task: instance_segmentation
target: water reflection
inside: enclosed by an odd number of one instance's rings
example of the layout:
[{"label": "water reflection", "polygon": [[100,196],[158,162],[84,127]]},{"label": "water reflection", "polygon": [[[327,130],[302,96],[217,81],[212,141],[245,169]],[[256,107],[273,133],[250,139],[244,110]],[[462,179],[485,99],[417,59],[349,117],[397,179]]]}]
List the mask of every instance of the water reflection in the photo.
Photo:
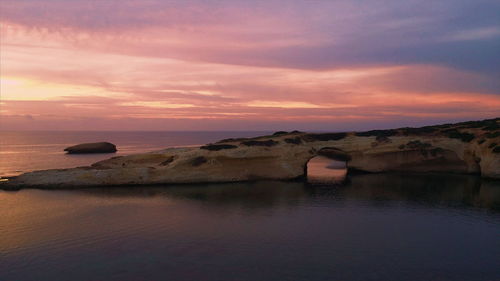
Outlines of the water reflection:
[{"label": "water reflection", "polygon": [[480,280],[496,280],[500,273],[498,269],[498,234],[500,230],[500,182],[482,180],[477,177],[454,175],[369,174],[352,176],[346,184],[329,188],[319,188],[300,182],[262,182],[223,184],[81,189],[77,190],[22,190],[15,192],[0,191],[0,280],[165,280],[214,280]]},{"label": "water reflection", "polygon": [[73,191],[99,197],[132,197],[136,198],[145,197],[161,197],[191,200],[203,202],[215,206],[252,208],[271,207],[279,205],[291,205],[298,204],[304,200],[317,198],[336,201],[359,199],[376,204],[382,202],[401,201],[429,205],[452,207],[465,207],[484,208],[493,211],[500,211],[500,181],[482,179],[479,177],[466,175],[420,174],[392,174],[366,174],[351,176],[341,185],[333,186],[329,188],[318,188],[299,182],[262,181],[258,182],[215,184],[185,185],[155,186],[123,188],[98,188],[84,189]]}]

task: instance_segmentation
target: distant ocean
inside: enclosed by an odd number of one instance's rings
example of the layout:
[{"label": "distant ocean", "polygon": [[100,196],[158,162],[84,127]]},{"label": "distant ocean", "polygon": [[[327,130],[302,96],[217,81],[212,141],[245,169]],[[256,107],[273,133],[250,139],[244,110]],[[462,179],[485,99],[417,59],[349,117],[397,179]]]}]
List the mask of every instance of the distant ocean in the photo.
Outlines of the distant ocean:
[{"label": "distant ocean", "polygon": [[[66,168],[89,165],[95,162],[115,156],[145,152],[164,149],[169,147],[201,145],[226,138],[241,137],[250,137],[271,133],[269,132],[242,131],[232,132],[228,131],[220,132],[140,132],[70,131],[42,131],[22,132],[2,131],[0,139],[0,176],[12,176],[29,171],[44,169]],[[116,144],[119,152],[112,154],[68,155],[63,151],[65,147],[81,143],[107,141]]]}]

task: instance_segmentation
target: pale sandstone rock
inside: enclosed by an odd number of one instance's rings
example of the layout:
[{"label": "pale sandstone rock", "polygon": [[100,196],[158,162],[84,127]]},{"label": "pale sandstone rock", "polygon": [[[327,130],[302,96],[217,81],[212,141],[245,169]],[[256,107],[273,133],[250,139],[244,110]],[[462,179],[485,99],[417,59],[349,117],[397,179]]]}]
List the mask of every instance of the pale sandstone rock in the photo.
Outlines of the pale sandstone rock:
[{"label": "pale sandstone rock", "polygon": [[397,171],[469,173],[480,174],[485,177],[500,178],[500,153],[494,153],[495,143],[500,144],[500,136],[487,137],[491,132],[476,128],[460,128],[458,132],[476,135],[474,139],[451,138],[450,133],[441,129],[436,131],[417,134],[409,133],[403,129],[393,130],[386,136],[361,136],[355,133],[331,134],[309,134],[297,132],[247,139],[231,139],[220,142],[214,146],[208,145],[203,147],[173,148],[147,153],[113,158],[96,163],[90,166],[70,169],[38,171],[23,174],[2,185],[6,188],[17,188],[25,186],[53,188],[63,187],[188,183],[249,181],[262,179],[275,180],[290,180],[305,177],[307,161],[317,155],[333,155],[332,157],[348,157],[347,168],[371,172],[384,172]]}]

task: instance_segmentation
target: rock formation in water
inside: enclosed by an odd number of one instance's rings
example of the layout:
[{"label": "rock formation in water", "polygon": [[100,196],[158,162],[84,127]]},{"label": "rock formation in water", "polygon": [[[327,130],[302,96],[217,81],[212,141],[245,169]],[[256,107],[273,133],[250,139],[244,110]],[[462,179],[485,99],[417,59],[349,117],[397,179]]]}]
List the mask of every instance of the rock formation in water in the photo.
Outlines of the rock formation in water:
[{"label": "rock formation in water", "polygon": [[200,147],[172,148],[148,153],[116,157],[96,163],[87,167],[29,172],[14,178],[4,184],[4,188],[17,188],[25,186],[46,188],[115,185],[130,185],[250,181],[263,179],[290,180],[304,177],[307,173],[307,162],[314,156],[321,155],[347,162],[348,169],[369,172],[407,171],[412,172],[441,172],[479,174],[485,177],[500,179],[500,118],[488,120],[467,122],[417,128],[403,128],[387,130],[376,130],[364,132],[330,133],[279,132],[272,135],[253,138],[227,139]]},{"label": "rock formation in water", "polygon": [[73,146],[65,148],[64,151],[67,151],[68,154],[80,154],[101,153],[113,153],[117,151],[116,147],[114,144],[107,142],[98,142],[96,143],[88,143],[80,144]]}]

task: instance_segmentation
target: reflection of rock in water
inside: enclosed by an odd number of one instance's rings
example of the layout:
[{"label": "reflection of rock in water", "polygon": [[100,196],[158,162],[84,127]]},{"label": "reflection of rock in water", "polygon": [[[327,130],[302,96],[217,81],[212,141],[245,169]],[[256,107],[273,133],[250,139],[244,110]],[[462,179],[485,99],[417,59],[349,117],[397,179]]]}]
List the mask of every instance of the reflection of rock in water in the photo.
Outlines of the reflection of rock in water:
[{"label": "reflection of rock in water", "polygon": [[320,198],[324,204],[342,205],[346,202],[360,201],[383,208],[394,206],[399,207],[401,203],[418,205],[430,207],[475,208],[487,209],[491,211],[500,212],[500,181],[493,181],[482,179],[477,176],[462,175],[424,174],[405,174],[386,173],[382,174],[362,174],[349,176],[347,182],[330,189],[310,187],[301,182],[291,182],[269,181],[216,184],[153,186],[107,188],[93,188],[68,191],[102,197],[145,198],[156,197],[160,199],[163,197],[167,200],[190,200],[204,203],[204,206],[214,210],[220,210],[270,208],[281,206],[294,206],[305,200],[314,200]]},{"label": "reflection of rock in water", "polygon": [[101,197],[145,198],[156,197],[171,199],[191,200],[205,203],[214,208],[240,208],[249,209],[288,205],[292,206],[298,204],[302,199],[307,198],[310,190],[305,187],[303,182],[267,181],[259,181],[255,182],[221,183],[156,186],[147,186],[106,188],[92,188],[76,190],[72,192],[81,192],[91,195]]},{"label": "reflection of rock in water", "polygon": [[333,185],[342,183],[346,179],[347,171],[345,162],[337,161],[331,159],[323,156],[318,156],[313,158],[308,162],[307,167],[307,179],[308,183],[316,185]]},{"label": "reflection of rock in water", "polygon": [[478,176],[463,175],[455,174],[433,174],[389,173],[387,174],[366,174],[349,177],[349,185],[339,191],[339,197],[364,199],[375,204],[381,204],[385,206],[400,202],[414,203],[419,205],[462,208],[485,208],[495,211],[500,211],[500,181],[482,179]]}]

